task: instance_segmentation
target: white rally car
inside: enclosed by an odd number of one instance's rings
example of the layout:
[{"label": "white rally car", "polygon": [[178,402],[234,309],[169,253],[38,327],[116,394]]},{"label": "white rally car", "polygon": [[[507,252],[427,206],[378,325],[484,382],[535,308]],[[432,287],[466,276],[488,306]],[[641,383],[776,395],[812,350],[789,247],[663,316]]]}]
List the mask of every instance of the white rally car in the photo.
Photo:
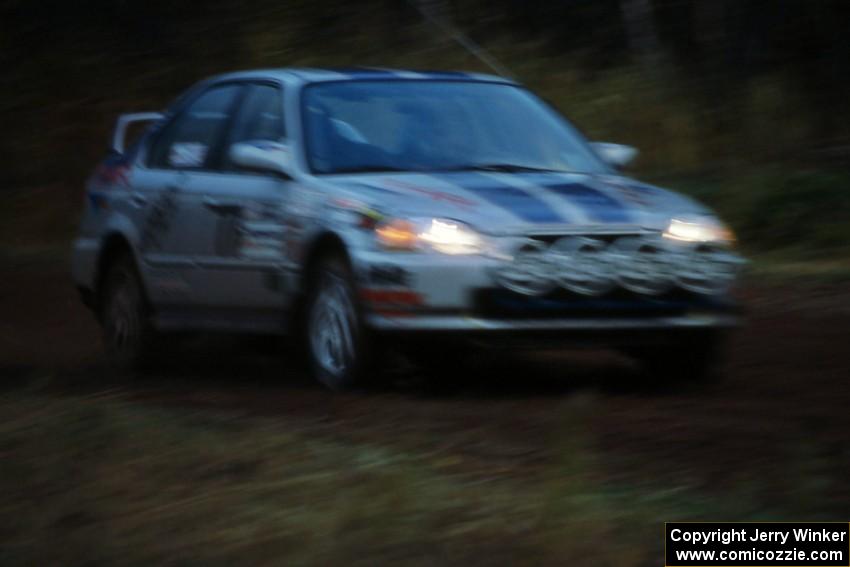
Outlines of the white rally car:
[{"label": "white rally car", "polygon": [[[408,345],[427,338],[454,354],[466,343],[571,344],[591,342],[616,347],[639,358],[655,375],[688,379],[708,372],[724,330],[737,323],[737,307],[727,294],[743,260],[732,251],[732,233],[707,209],[689,198],[624,177],[617,170],[636,153],[626,146],[588,143],[563,117],[522,86],[501,77],[455,72],[421,72],[374,69],[277,69],[235,73],[208,79],[181,96],[165,113],[122,115],[114,133],[113,150],[88,181],[84,216],[73,248],[72,277],[102,324],[107,350],[113,361],[127,366],[141,362],[164,332],[202,329],[275,333],[301,331],[317,378],[337,388],[360,379],[377,346],[395,338]],[[140,120],[153,123],[129,150],[122,146],[127,125]]]}]

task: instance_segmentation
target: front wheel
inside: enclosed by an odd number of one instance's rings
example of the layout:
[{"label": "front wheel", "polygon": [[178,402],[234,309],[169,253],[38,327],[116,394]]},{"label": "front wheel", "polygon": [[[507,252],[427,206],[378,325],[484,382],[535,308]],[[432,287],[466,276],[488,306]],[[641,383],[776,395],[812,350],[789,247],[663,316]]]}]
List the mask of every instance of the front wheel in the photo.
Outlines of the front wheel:
[{"label": "front wheel", "polygon": [[321,262],[313,279],[306,321],[307,344],[312,372],[317,379],[332,389],[342,389],[350,387],[362,379],[367,355],[366,333],[361,321],[360,313],[350,270],[345,262],[338,258],[329,258]]}]

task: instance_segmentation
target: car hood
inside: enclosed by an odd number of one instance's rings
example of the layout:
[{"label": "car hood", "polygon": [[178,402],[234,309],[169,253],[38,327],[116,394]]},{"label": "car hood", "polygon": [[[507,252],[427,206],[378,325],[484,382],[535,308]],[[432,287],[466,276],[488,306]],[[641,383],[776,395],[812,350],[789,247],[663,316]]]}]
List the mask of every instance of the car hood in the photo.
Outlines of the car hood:
[{"label": "car hood", "polygon": [[492,234],[565,229],[599,229],[612,230],[642,228],[662,231],[674,215],[711,215],[709,210],[685,196],[621,176],[589,174],[452,172],[435,174],[361,174],[327,177],[322,180],[332,185],[335,194],[354,197],[387,214],[408,217],[445,217],[465,222],[482,232]]}]

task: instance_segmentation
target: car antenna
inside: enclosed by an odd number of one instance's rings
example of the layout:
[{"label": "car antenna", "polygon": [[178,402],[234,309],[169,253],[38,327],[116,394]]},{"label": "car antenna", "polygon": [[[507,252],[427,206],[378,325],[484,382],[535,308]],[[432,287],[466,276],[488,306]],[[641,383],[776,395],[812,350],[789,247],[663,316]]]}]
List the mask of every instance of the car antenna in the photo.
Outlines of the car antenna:
[{"label": "car antenna", "polygon": [[434,8],[443,2],[438,0],[408,0],[426,20],[433,24],[499,75],[512,80],[516,79],[509,70],[491,54],[444,18],[436,14]]}]

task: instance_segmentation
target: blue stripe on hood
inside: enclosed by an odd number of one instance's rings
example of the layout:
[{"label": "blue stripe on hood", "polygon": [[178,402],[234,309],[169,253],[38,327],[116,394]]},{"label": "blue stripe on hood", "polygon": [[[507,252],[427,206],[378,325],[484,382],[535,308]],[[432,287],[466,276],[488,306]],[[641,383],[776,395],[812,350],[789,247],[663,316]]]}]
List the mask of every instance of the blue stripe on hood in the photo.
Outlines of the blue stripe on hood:
[{"label": "blue stripe on hood", "polygon": [[628,223],[634,220],[630,214],[628,208],[615,199],[598,190],[579,183],[566,183],[558,184],[540,183],[542,187],[564,198],[575,206],[580,208],[591,220],[615,223]]},{"label": "blue stripe on hood", "polygon": [[526,221],[540,223],[563,223],[568,221],[544,202],[527,192],[507,184],[500,184],[491,178],[478,173],[471,172],[469,173],[430,174],[441,181],[459,186],[466,191],[497,206],[507,210]]}]

